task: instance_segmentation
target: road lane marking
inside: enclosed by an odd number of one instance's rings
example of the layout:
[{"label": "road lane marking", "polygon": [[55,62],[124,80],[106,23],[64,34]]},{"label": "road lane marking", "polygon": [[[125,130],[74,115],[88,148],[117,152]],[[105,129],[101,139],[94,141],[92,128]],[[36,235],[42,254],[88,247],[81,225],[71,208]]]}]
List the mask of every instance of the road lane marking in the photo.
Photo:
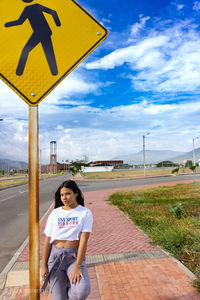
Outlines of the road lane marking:
[{"label": "road lane marking", "polygon": [[[11,195],[13,196],[10,196],[1,200],[0,201],[1,202],[5,202],[7,200],[11,199],[15,197],[15,195]],[[28,190],[23,190],[18,192],[21,194],[23,194],[28,192]]]},{"label": "road lane marking", "polygon": [[15,198],[15,195],[12,195],[12,196],[5,198],[1,200],[0,201],[1,202],[3,202],[10,199]]},{"label": "road lane marking", "polygon": [[28,192],[28,190],[23,190],[25,191],[19,191],[20,195],[21,194]]}]

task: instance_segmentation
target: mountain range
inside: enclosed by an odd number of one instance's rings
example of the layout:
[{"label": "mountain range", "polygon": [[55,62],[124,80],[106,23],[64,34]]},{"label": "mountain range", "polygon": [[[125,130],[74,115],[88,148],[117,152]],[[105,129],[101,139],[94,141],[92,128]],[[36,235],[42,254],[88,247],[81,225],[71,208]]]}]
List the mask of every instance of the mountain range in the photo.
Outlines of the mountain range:
[{"label": "mountain range", "polygon": [[[154,164],[158,163],[162,161],[171,161],[179,163],[186,160],[192,160],[193,158],[193,151],[187,152],[179,152],[168,150],[147,150],[145,151],[146,157],[146,163],[148,164],[152,163]],[[0,170],[21,169],[28,169],[28,163],[23,161],[17,161],[6,159],[0,159]],[[131,164],[143,164],[143,151],[140,151],[140,152],[127,155],[122,155],[112,158],[112,160],[123,160],[125,164],[126,163]],[[197,162],[200,158],[200,148],[195,148],[195,154],[196,160]]]},{"label": "mountain range", "polygon": [[[179,163],[186,160],[192,160],[193,158],[193,151],[187,152],[179,152],[168,150],[146,150],[145,153],[146,159],[146,163],[148,164],[152,163],[154,164],[158,163],[162,161],[171,161]],[[143,151],[140,151],[140,152],[127,155],[122,155],[111,158],[114,160],[123,160],[125,164],[126,163],[133,164],[143,164]],[[196,160],[197,162],[200,158],[200,148],[196,148],[198,149],[195,149],[195,154]]]},{"label": "mountain range", "polygon": [[19,169],[28,169],[28,163],[27,163],[23,161],[17,161],[6,159],[0,159],[0,170],[4,170]]}]

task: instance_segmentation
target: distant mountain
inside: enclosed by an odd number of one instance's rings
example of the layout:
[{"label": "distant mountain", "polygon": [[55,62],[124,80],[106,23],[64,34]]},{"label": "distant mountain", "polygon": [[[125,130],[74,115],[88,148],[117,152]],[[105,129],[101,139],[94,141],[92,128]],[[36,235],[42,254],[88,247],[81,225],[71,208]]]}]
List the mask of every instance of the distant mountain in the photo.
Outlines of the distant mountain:
[{"label": "distant mountain", "polygon": [[[188,159],[192,159],[191,158],[188,151],[188,153],[182,152],[178,152],[169,150],[160,150],[162,151],[156,150],[147,150],[145,151],[146,157],[146,162],[147,164],[152,163],[160,163],[158,162],[169,160],[175,162],[174,157],[178,158],[179,157],[185,156],[188,154]],[[140,151],[140,152],[128,155],[123,155],[113,158],[113,160],[117,160],[120,159],[124,161],[124,163],[135,164],[143,164],[143,151]]]},{"label": "distant mountain", "polygon": [[28,163],[21,161],[15,161],[7,159],[0,159],[0,170],[4,170],[17,169],[28,169]]},{"label": "distant mountain", "polygon": [[[172,158],[173,162],[179,162],[187,160],[193,160],[193,151],[189,151],[191,152],[187,152],[183,154],[181,154]],[[196,148],[195,151],[195,155],[196,161],[197,163],[200,158],[200,148]]]}]

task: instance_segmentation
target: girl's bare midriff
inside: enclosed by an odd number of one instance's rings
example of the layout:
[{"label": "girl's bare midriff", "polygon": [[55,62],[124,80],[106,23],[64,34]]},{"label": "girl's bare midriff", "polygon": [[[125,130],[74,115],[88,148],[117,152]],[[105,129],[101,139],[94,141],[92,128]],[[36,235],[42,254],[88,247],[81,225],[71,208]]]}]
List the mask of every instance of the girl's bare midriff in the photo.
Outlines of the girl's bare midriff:
[{"label": "girl's bare midriff", "polygon": [[78,247],[79,245],[79,240],[70,241],[68,240],[54,240],[54,242],[53,242],[56,247],[63,248],[69,248]]}]

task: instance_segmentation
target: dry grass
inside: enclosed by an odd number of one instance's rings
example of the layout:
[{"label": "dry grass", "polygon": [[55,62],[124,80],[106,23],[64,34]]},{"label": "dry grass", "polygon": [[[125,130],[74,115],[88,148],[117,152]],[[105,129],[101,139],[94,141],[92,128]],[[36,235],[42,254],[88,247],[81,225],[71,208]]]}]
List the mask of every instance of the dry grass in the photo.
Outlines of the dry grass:
[{"label": "dry grass", "polygon": [[[109,179],[128,178],[132,178],[143,177],[144,175],[144,170],[142,169],[137,169],[135,170],[120,171],[104,172],[95,172],[85,173],[81,172],[81,176],[86,179]],[[172,175],[171,171],[172,171],[173,167],[172,169],[154,169],[146,170],[146,176],[155,176]],[[190,173],[188,174],[194,173],[188,168],[184,169],[180,169],[179,174],[188,173]],[[196,172],[200,172],[200,167],[198,167]]]},{"label": "dry grass", "polygon": [[[26,175],[13,175],[15,176],[11,176],[3,177],[5,176],[0,177],[0,189],[1,189],[12,186],[23,184],[28,182],[28,176]],[[43,179],[55,176],[63,175],[61,174],[44,174],[38,179]]]}]

